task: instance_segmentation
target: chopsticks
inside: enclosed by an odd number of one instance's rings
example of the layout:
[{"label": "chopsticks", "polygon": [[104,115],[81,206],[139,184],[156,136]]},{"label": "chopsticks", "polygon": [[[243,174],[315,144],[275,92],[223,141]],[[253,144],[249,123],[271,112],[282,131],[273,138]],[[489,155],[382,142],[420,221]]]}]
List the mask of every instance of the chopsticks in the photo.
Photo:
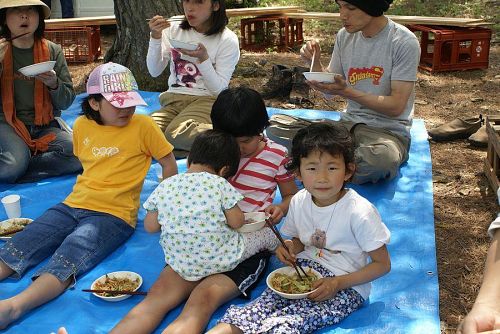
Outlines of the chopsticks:
[{"label": "chopsticks", "polygon": [[[266,219],[266,223],[268,227],[269,227],[279,240],[282,246],[289,252],[289,248],[287,247],[285,242],[278,230],[276,228],[269,219]],[[299,265],[293,262],[293,266],[296,272],[301,280],[305,280],[304,279],[298,269],[300,269],[305,277],[309,277],[308,276],[304,269]]]},{"label": "chopsticks", "polygon": [[[186,18],[183,16],[175,16],[168,18],[167,21],[172,22],[178,21],[182,21]],[[147,18],[146,21],[148,21],[148,22],[152,20],[152,18]]]},{"label": "chopsticks", "polygon": [[310,68],[309,72],[313,72],[315,58],[316,52],[316,48],[315,50],[314,48],[312,57],[311,61]]},{"label": "chopsticks", "polygon": [[147,292],[139,291],[134,291],[114,290],[110,290],[90,289],[82,289],[83,292],[100,293],[120,294],[133,295],[147,295]]},{"label": "chopsticks", "polygon": [[6,39],[7,42],[10,42],[16,39],[26,35],[30,33],[31,32],[27,32],[22,34]]}]

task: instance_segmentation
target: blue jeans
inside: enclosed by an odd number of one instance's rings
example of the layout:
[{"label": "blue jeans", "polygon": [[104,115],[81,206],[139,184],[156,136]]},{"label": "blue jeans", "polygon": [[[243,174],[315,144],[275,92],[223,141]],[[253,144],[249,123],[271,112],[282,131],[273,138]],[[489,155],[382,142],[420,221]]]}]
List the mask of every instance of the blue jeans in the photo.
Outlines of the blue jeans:
[{"label": "blue jeans", "polygon": [[59,128],[57,121],[53,121],[47,126],[27,126],[32,138],[35,139],[43,136],[49,133],[55,133],[56,139],[49,143],[48,151],[32,156],[29,148],[23,140],[8,123],[0,123],[0,183],[12,183],[17,182],[21,183],[30,182],[34,182],[49,177],[80,172],[82,168],[80,161],[73,155],[72,135],[65,131]]},{"label": "blue jeans", "polygon": [[[74,16],[73,5],[73,1],[71,0],[60,0],[62,14],[62,18],[73,18]],[[51,0],[41,0],[50,8],[51,8]]]},{"label": "blue jeans", "polygon": [[72,277],[76,277],[89,270],[102,261],[107,256],[126,241],[134,233],[134,228],[121,219],[106,213],[70,207],[61,203],[52,207],[26,227],[23,231],[16,234],[0,249],[0,259],[13,270],[20,277],[30,268],[36,265],[49,256],[52,255],[49,261],[33,275],[37,277],[44,273],[50,273],[63,282]]}]

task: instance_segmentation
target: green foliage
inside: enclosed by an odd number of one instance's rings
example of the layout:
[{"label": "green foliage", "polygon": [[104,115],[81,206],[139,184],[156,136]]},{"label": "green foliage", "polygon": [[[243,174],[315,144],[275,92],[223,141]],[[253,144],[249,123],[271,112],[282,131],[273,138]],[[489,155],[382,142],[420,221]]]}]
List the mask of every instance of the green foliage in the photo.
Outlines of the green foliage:
[{"label": "green foliage", "polygon": [[226,4],[226,8],[243,8],[254,7],[258,7],[259,3],[259,1],[257,0],[228,0],[224,3]]}]

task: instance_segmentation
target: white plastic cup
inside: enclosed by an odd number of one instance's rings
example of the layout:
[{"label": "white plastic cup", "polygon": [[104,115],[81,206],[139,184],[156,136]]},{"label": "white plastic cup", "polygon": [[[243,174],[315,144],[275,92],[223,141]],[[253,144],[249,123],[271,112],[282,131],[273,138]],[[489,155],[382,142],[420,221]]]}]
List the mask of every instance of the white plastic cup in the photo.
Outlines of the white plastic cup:
[{"label": "white plastic cup", "polygon": [[9,219],[12,218],[19,218],[21,217],[21,213],[20,196],[15,194],[13,195],[9,195],[2,198],[1,201],[3,205]]},{"label": "white plastic cup", "polygon": [[157,164],[156,169],[156,173],[158,181],[159,182],[161,183],[163,180],[163,169],[161,165],[159,164]]}]

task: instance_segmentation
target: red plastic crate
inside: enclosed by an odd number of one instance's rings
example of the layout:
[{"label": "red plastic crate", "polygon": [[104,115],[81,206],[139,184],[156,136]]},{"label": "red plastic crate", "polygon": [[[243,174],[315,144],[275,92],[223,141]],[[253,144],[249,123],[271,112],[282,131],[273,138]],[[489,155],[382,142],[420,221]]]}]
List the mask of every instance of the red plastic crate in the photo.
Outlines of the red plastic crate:
[{"label": "red plastic crate", "polygon": [[476,27],[451,27],[424,25],[415,25],[408,25],[409,29],[415,32],[420,32],[420,41],[421,49],[420,68],[431,72],[457,70],[478,69],[484,69],[488,68],[489,54],[491,34],[491,29]]},{"label": "red plastic crate", "polygon": [[245,50],[254,51],[262,51],[270,47],[277,47],[278,51],[287,51],[291,48],[302,45],[303,41],[303,29],[302,27],[303,19],[288,18],[287,16],[262,16],[258,17],[241,19],[241,48]]},{"label": "red plastic crate", "polygon": [[65,58],[68,63],[89,63],[94,61],[101,55],[100,26],[83,26],[81,27],[67,27],[60,29],[45,29],[45,38],[57,44],[61,45]]}]

